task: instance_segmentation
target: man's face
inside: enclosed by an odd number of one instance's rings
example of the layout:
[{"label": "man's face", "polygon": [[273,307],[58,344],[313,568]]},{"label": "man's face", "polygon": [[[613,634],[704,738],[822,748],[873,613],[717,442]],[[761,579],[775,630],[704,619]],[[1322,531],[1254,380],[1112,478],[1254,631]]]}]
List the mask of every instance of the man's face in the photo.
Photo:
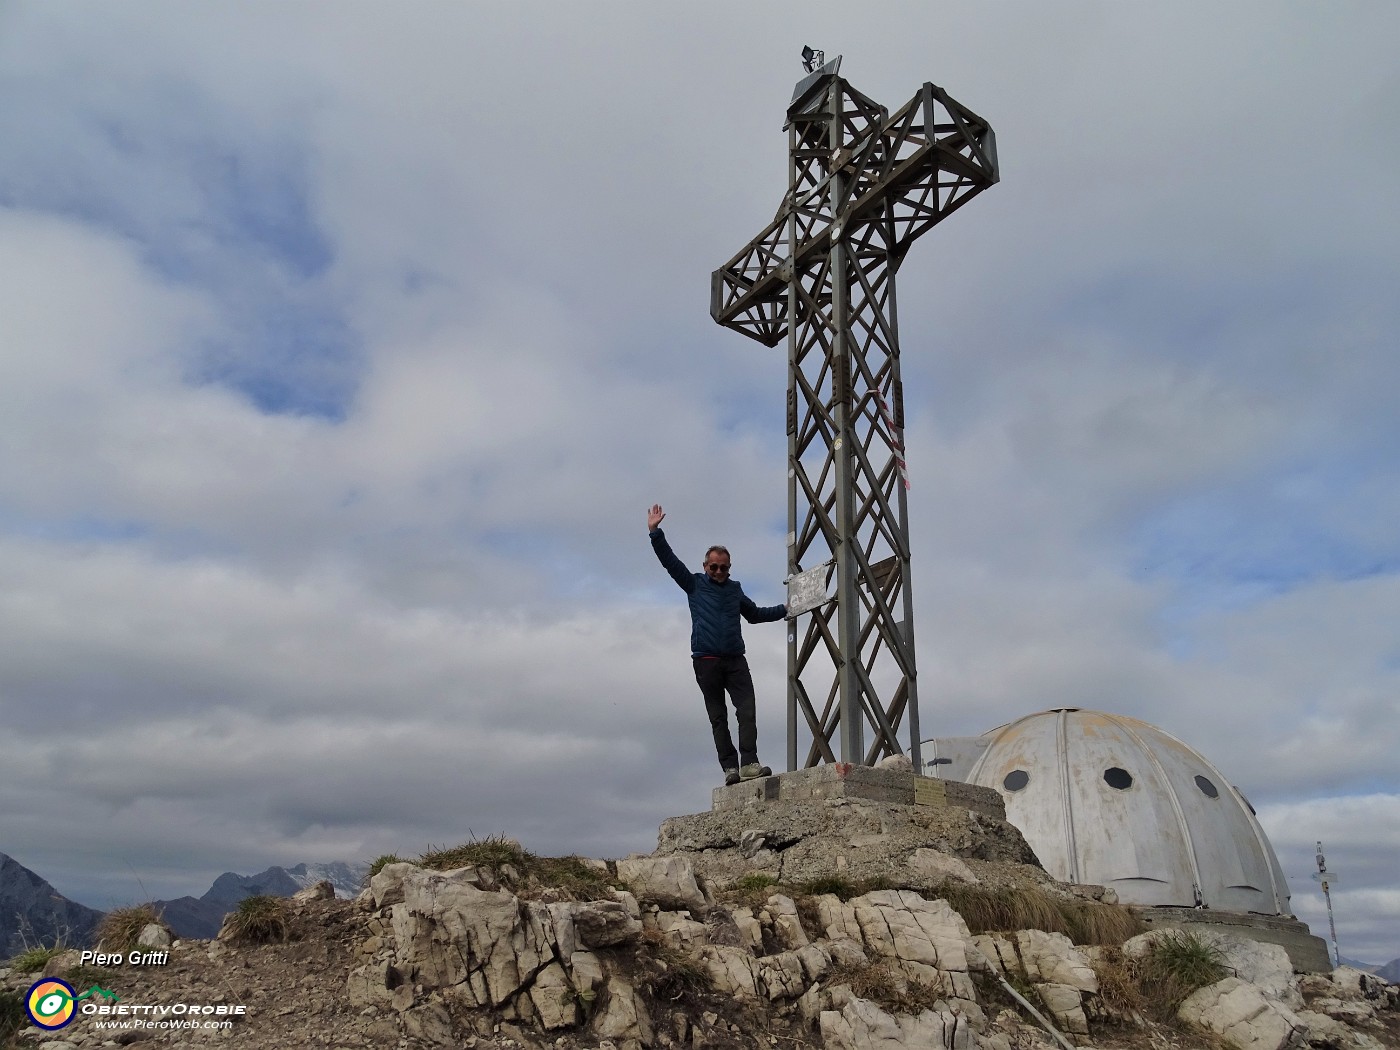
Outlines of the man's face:
[{"label": "man's face", "polygon": [[708,555],[704,566],[709,579],[717,583],[728,583],[731,561],[728,554],[715,551]]}]

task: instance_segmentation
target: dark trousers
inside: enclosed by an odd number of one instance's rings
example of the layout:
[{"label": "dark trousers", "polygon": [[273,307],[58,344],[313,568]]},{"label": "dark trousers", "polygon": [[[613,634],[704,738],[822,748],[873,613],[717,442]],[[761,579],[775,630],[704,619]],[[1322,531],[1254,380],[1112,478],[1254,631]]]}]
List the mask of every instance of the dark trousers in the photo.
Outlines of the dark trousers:
[{"label": "dark trousers", "polygon": [[[743,655],[714,657],[693,657],[695,676],[704,698],[719,762],[723,770],[737,769],[741,765],[758,763],[754,689],[748,663]],[[734,707],[738,724],[739,748],[737,754],[729,729],[725,696],[726,690]]]}]

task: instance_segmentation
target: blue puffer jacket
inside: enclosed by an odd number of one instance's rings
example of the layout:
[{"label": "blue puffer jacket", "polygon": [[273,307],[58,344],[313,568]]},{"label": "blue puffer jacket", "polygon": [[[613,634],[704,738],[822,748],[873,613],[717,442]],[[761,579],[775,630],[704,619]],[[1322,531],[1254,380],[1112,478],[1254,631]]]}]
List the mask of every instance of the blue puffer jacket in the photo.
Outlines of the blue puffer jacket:
[{"label": "blue puffer jacket", "polygon": [[739,619],[741,614],[749,623],[769,622],[781,619],[786,615],[786,606],[759,607],[744,594],[738,581],[731,579],[723,583],[716,583],[703,573],[691,573],[670,548],[661,529],[657,528],[649,533],[653,548],[662,565],[681,588],[687,593],[692,622],[691,649],[694,656],[742,655],[745,651]]}]

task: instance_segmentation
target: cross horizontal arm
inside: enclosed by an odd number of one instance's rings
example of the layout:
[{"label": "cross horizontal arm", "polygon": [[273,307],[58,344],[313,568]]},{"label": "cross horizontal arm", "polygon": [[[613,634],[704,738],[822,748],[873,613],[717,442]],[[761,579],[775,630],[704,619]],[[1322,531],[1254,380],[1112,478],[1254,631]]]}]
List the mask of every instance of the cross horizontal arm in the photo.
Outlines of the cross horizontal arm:
[{"label": "cross horizontal arm", "polygon": [[[782,340],[788,329],[786,288],[796,275],[804,273],[829,251],[833,237],[852,237],[863,223],[886,221],[893,223],[892,254],[899,260],[915,238],[999,179],[994,134],[987,122],[955,101],[937,86],[927,82],[909,103],[838,150],[819,151],[815,159],[823,176],[799,194],[793,186],[775,219],[712,276],[711,315],[715,321],[772,347]],[[833,174],[845,174],[843,200],[830,200]],[[797,249],[788,257],[788,228],[796,220]]]}]

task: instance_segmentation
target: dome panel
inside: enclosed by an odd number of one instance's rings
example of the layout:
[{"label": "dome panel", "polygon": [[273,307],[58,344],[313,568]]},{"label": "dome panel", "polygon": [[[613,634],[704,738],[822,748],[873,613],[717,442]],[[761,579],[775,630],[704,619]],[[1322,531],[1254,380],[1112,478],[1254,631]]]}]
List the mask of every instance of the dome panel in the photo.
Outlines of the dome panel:
[{"label": "dome panel", "polygon": [[1113,886],[1124,901],[1149,905],[1207,906],[1224,910],[1287,914],[1287,887],[1272,848],[1247,803],[1203,756],[1160,729],[1136,719],[1077,709],[1060,709],[1032,715],[987,733],[960,752],[978,755],[962,779],[1002,791],[1009,820],[1021,830],[1050,875],[1065,881]]}]

